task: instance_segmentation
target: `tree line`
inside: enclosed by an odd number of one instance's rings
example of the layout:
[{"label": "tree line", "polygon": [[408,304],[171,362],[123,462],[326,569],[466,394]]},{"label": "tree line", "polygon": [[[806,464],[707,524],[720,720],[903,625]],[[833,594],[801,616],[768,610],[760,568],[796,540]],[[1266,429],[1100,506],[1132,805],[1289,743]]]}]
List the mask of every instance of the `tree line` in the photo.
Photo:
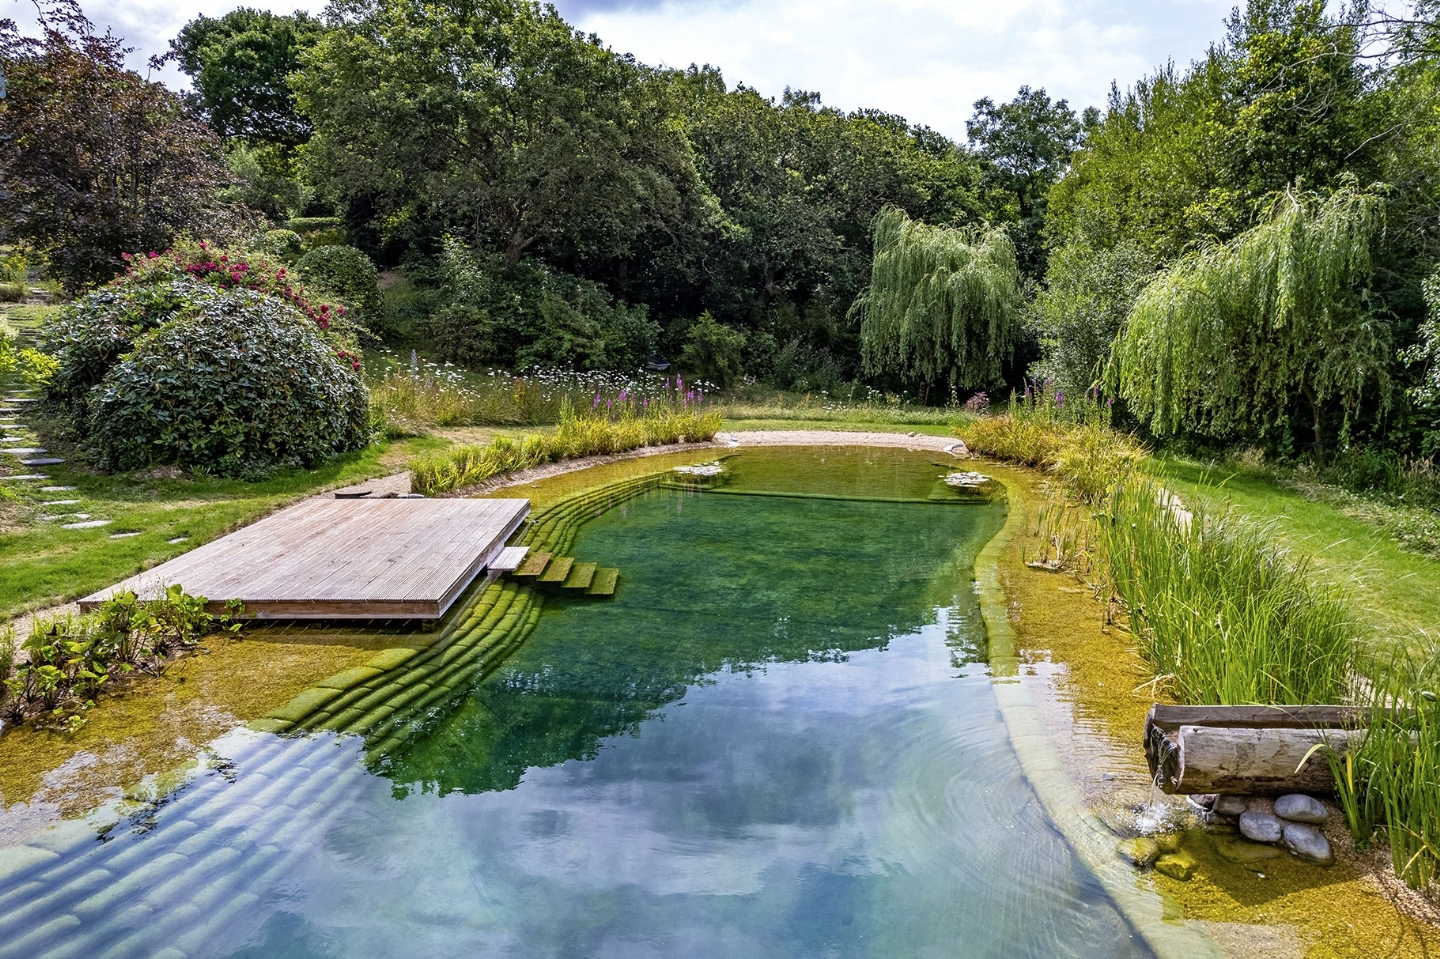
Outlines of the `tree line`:
[{"label": "tree line", "polygon": [[[0,136],[18,147],[0,156],[0,231],[37,249],[77,289],[118,271],[121,250],[141,250],[181,231],[269,236],[274,250],[336,242],[358,247],[385,272],[385,309],[371,310],[374,333],[475,366],[633,367],[652,354],[687,359],[716,380],[752,377],[786,388],[825,389],[852,380],[938,402],[1022,386],[1028,374],[1073,397],[1103,395],[1150,436],[1221,445],[1251,443],[1285,454],[1371,443],[1426,456],[1440,449],[1435,265],[1440,2],[1419,0],[1398,17],[1355,5],[1330,13],[1321,0],[1249,0],[1202,59],[1113,87],[1104,108],[1079,111],[1028,86],[1008,102],[978,101],[964,143],[882,111],[839,111],[806,90],[771,99],[709,67],[654,69],[572,28],[550,7],[525,0],[336,0],[322,19],[243,10],[186,24],[167,54],[194,82],[184,99],[122,68],[120,42],[96,35],[72,0],[47,0],[43,40],[0,28],[0,61],[8,80]],[[106,153],[97,140],[122,129],[135,141]],[[65,152],[79,134],[97,148]]]}]

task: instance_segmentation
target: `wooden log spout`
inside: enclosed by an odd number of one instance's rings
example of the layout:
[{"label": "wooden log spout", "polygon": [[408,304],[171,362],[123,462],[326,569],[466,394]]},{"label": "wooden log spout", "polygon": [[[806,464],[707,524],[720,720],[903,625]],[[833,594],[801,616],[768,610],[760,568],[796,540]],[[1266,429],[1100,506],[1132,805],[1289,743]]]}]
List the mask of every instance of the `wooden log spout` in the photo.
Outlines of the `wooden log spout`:
[{"label": "wooden log spout", "polygon": [[1313,750],[1320,743],[1343,753],[1359,744],[1367,712],[1348,707],[1315,705],[1297,706],[1175,706],[1155,704],[1147,716],[1144,737],[1145,752],[1153,780],[1165,794],[1228,793],[1274,795],[1291,792],[1333,793],[1334,784],[1325,750]]}]

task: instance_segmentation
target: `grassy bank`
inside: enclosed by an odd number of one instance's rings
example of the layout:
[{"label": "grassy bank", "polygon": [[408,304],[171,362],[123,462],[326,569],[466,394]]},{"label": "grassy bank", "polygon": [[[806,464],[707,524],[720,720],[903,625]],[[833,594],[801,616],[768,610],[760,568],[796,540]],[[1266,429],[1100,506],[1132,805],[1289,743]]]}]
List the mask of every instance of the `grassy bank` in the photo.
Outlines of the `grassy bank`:
[{"label": "grassy bank", "polygon": [[474,485],[501,474],[530,468],[547,462],[623,452],[639,448],[713,439],[722,422],[718,412],[705,412],[683,404],[631,404],[609,413],[597,410],[574,415],[562,408],[559,425],[552,431],[535,433],[518,440],[498,436],[485,446],[465,445],[418,457],[410,462],[412,490],[427,495],[438,495]]},{"label": "grassy bank", "polygon": [[[103,476],[66,464],[46,467],[50,485],[75,487],[71,490],[45,493],[27,484],[0,531],[0,598],[0,620],[29,610],[78,598],[202,544],[306,496],[396,471],[408,456],[444,445],[438,440],[416,439],[376,445],[311,470],[285,474],[257,483],[201,477],[170,471]],[[64,508],[112,521],[99,529],[65,530],[61,522],[42,519]],[[70,498],[80,503],[61,507],[45,503]],[[54,450],[65,457],[70,451]]]},{"label": "grassy bank", "polygon": [[[1127,468],[1133,443],[1095,419],[1024,407],[958,431],[975,450],[1040,469],[1049,476],[1052,502],[1041,510],[1042,563],[1068,566],[1095,583],[1098,593],[1129,629],[1155,676],[1150,682],[1182,702],[1232,704],[1349,703],[1373,708],[1370,734],[1362,748],[1346,757],[1332,756],[1343,806],[1357,846],[1383,835],[1389,846],[1396,876],[1421,889],[1440,878],[1440,662],[1424,627],[1437,616],[1435,561],[1404,551],[1384,532],[1325,504],[1312,503],[1261,474],[1218,477],[1196,463],[1142,460]],[[1107,473],[1113,477],[1098,495],[1094,479]],[[1078,462],[1089,449],[1090,466]]]}]

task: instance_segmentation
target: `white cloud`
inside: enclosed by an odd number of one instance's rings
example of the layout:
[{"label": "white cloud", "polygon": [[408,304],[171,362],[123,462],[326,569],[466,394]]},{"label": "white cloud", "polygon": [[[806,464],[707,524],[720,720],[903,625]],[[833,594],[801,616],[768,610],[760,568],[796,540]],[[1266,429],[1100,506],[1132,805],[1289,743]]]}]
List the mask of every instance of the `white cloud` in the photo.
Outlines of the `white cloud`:
[{"label": "white cloud", "polygon": [[1102,104],[1113,79],[1126,86],[1169,58],[1187,63],[1220,37],[1232,0],[1206,0],[1117,3],[1064,0],[892,0],[886,4],[865,0],[744,0],[740,3],[666,3],[607,10],[580,10],[574,16],[575,25],[645,62],[683,67],[695,62],[720,66],[728,83],[742,82],[775,97],[787,87],[821,92],[824,102],[847,109],[873,106],[961,138],[974,101],[983,96],[1008,101],[1022,83],[1045,88],[1054,96],[1068,98],[1074,108]]},{"label": "white cloud", "polygon": [[[682,0],[594,5],[583,0],[560,0],[558,6],[578,28],[598,34],[608,45],[648,63],[679,67],[706,62],[721,68],[728,83],[742,82],[777,98],[786,86],[820,92],[825,103],[848,109],[871,107],[899,114],[961,139],[975,99],[986,95],[1004,102],[1023,84],[1046,88],[1052,96],[1068,98],[1074,108],[1102,104],[1113,79],[1125,86],[1171,57],[1182,64],[1202,54],[1223,33],[1223,20],[1236,0],[887,0]],[[199,14],[218,16],[242,4],[234,0],[87,0],[87,14],[137,48],[129,62],[142,72],[148,55],[164,51],[182,26]],[[319,14],[326,0],[244,0],[246,5],[286,13],[300,9]],[[0,0],[0,15],[33,24],[33,6],[26,0]],[[157,78],[179,88],[187,82],[173,67]]]}]

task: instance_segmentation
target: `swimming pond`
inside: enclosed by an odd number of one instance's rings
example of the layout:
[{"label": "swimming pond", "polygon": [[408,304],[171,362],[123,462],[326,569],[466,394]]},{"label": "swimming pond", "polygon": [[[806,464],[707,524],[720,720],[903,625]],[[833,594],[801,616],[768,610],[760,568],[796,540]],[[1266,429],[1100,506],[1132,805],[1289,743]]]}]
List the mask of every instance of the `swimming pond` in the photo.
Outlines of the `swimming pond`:
[{"label": "swimming pond", "polygon": [[237,731],[214,747],[224,760],[152,809],[111,829],[102,842],[78,828],[0,862],[0,954],[252,956],[419,955],[620,956],[1144,955],[1146,949],[1050,824],[1022,775],[995,699],[972,574],[976,555],[1004,521],[1004,501],[960,505],[936,487],[946,465],[933,454],[863,449],[747,450],[726,459],[727,482],[709,493],[653,485],[590,508],[567,553],[623,571],[613,601],[547,597],[523,643],[458,686],[456,694],[383,741],[333,733],[288,737]]}]

